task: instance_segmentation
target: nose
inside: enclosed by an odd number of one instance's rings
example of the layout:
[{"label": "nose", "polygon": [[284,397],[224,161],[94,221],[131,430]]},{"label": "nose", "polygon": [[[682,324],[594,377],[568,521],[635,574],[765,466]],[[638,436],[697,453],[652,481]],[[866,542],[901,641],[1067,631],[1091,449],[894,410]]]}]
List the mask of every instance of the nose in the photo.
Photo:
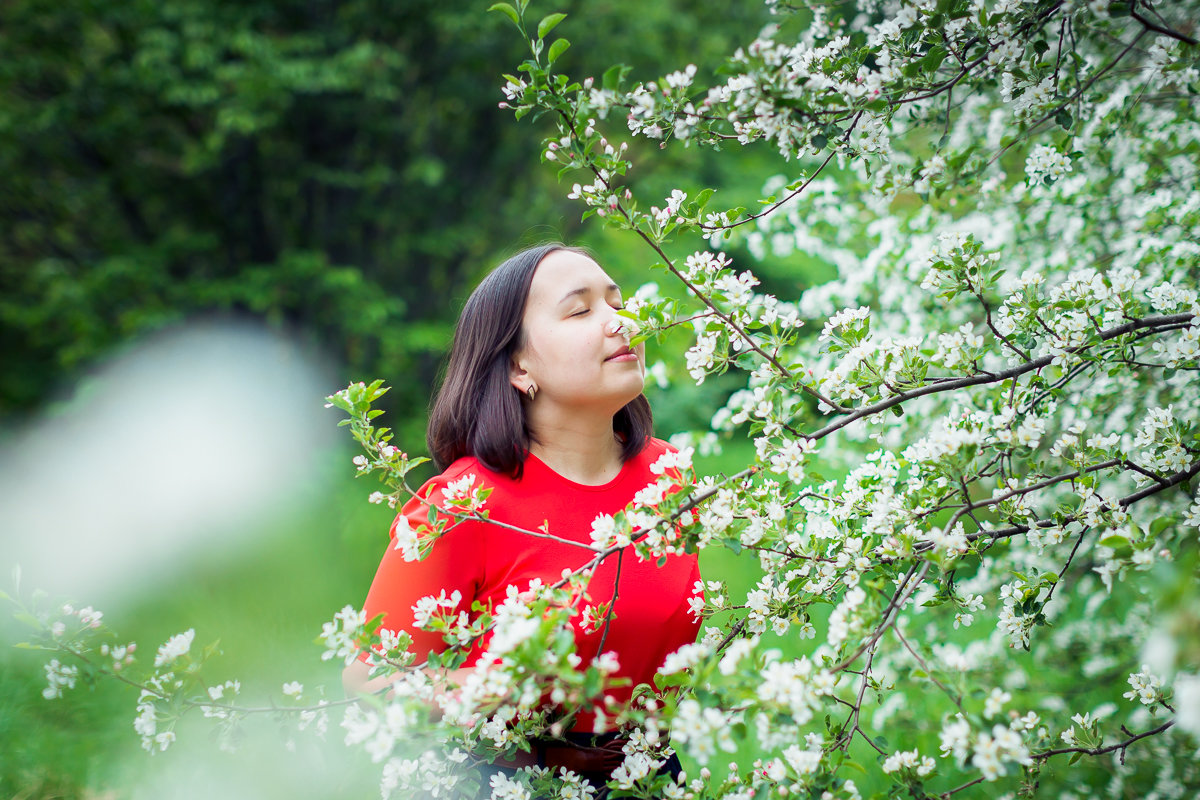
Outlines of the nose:
[{"label": "nose", "polygon": [[620,317],[617,316],[615,310],[609,313],[607,321],[604,324],[604,331],[607,336],[618,337],[628,339],[628,335],[624,331]]}]

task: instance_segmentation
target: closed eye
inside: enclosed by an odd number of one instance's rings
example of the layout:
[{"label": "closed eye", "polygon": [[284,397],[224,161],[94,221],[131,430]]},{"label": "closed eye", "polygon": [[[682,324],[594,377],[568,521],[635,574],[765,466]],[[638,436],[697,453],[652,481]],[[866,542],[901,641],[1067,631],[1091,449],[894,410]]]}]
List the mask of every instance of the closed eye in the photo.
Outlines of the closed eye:
[{"label": "closed eye", "polygon": [[[583,308],[569,315],[569,317],[579,317],[590,313],[591,309],[589,308]],[[609,304],[611,309],[618,311],[623,310],[623,305],[617,304]]]}]

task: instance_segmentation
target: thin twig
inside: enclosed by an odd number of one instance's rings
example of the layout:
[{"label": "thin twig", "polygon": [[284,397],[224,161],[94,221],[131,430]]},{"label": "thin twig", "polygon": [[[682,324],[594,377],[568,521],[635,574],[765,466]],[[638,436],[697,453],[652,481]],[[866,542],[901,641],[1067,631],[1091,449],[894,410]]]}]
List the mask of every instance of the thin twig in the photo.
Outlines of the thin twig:
[{"label": "thin twig", "polygon": [[838,672],[843,670],[855,661],[869,648],[873,646],[894,623],[904,604],[923,580],[930,567],[931,562],[925,561],[917,575],[913,576],[915,565],[906,574],[904,582],[885,611],[885,618],[867,642],[863,643],[854,653],[831,668],[829,672]]},{"label": "thin twig", "polygon": [[1140,23],[1146,28],[1154,32],[1194,46],[1198,44],[1196,39],[1166,27],[1155,24],[1138,13],[1139,0],[1132,0],[1129,7],[1131,17]]},{"label": "thin twig", "polygon": [[1164,732],[1175,724],[1175,720],[1169,720],[1156,728],[1133,736],[1122,742],[1105,747],[1093,748],[1073,747],[1056,749],[1039,753],[1031,754],[1034,759],[1043,760],[1056,755],[1071,753],[1080,753],[1090,755],[1100,755],[1118,750],[1124,750],[1138,740]]},{"label": "thin twig", "polygon": [[598,656],[603,654],[603,650],[609,630],[611,620],[615,612],[615,606],[619,597],[619,583],[623,561],[624,550],[618,554],[615,579],[614,577],[612,598],[608,605],[606,611],[602,635],[596,651]]}]

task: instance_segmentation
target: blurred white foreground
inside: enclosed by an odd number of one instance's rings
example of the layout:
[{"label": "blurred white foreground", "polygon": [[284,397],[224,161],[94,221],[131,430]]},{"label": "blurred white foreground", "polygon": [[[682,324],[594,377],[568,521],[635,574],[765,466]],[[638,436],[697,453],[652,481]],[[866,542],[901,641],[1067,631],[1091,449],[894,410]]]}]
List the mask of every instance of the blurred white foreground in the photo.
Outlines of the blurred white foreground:
[{"label": "blurred white foreground", "polygon": [[81,601],[112,604],[176,580],[199,560],[236,550],[255,521],[295,500],[309,484],[337,429],[323,408],[323,397],[334,388],[310,355],[279,335],[249,324],[206,324],[177,329],[142,343],[96,373],[67,407],[48,415],[28,430],[9,435],[0,455],[0,545],[5,583],[12,565],[21,564],[24,587],[36,587]]}]

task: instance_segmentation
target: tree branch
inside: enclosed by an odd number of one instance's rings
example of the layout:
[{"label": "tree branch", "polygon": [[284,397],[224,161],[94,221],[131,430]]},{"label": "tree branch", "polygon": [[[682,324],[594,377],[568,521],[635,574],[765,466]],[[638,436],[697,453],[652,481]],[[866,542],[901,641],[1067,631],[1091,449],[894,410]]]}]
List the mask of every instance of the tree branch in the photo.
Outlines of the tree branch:
[{"label": "tree branch", "polygon": [[1123,755],[1125,749],[1135,742],[1148,737],[1164,732],[1175,724],[1175,720],[1169,720],[1158,727],[1133,736],[1122,742],[1105,747],[1092,748],[1074,747],[1054,749],[1040,753],[1032,754],[1033,759],[1044,760],[1056,755],[1071,753],[1079,753],[1096,756],[1115,751],[1120,749]]},{"label": "tree branch", "polygon": [[[1138,11],[1139,0],[1133,0],[1130,3],[1130,13],[1131,17],[1143,25],[1146,29],[1177,40],[1193,46],[1198,44],[1196,39],[1166,27],[1158,25],[1142,16]],[[1146,3],[1147,7],[1151,7],[1149,3]]]},{"label": "tree branch", "polygon": [[[954,380],[925,386],[853,410],[844,418],[828,425],[807,437],[815,440],[820,439],[861,418],[875,414],[917,397],[974,386],[1004,381],[1050,365],[1058,355],[1047,355],[1000,372],[969,376]],[[1189,313],[1142,318],[1101,332],[1097,343],[1107,341],[1138,330],[1173,325],[1192,319],[1194,315]],[[1095,343],[1090,343],[1064,349],[1065,355],[1084,352]]]}]

